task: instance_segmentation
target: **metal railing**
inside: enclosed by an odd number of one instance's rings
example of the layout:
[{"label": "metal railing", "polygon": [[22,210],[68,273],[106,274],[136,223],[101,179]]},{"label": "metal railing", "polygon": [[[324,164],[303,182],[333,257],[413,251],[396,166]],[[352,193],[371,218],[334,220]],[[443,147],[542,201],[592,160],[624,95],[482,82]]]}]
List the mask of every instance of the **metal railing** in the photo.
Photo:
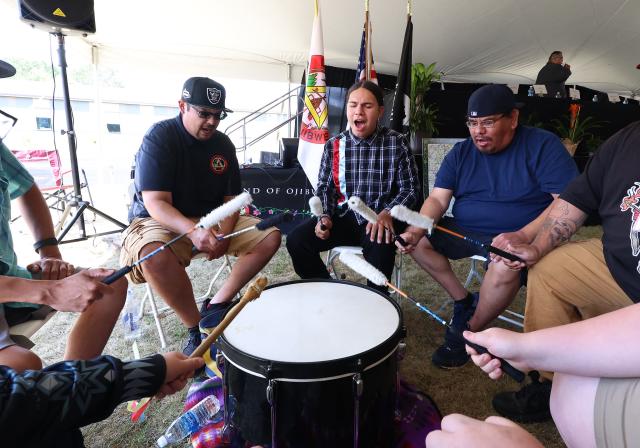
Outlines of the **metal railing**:
[{"label": "metal railing", "polygon": [[[243,118],[232,123],[223,132],[233,140],[232,135],[241,132],[240,144],[236,144],[236,151],[243,154],[243,160],[246,161],[246,157],[247,149],[266,138],[283,127],[287,125],[287,137],[298,134],[294,126],[293,132],[290,124],[302,115],[302,100],[299,98],[300,86],[297,86],[288,92],[271,101]],[[266,115],[275,113],[283,115],[282,109],[286,107],[286,115],[285,119],[261,134],[248,140],[247,126],[253,122]],[[295,112],[291,111],[295,106]]]}]

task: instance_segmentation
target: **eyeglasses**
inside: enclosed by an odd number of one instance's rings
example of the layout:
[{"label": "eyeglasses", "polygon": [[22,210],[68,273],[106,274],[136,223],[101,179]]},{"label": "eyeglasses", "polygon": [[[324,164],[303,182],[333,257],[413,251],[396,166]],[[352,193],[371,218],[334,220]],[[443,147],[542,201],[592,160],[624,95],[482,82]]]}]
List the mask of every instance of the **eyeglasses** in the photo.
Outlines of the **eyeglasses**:
[{"label": "eyeglasses", "polygon": [[497,117],[492,119],[481,120],[483,121],[467,119],[466,123],[467,127],[473,129],[479,127],[479,126],[484,128],[489,129],[493,128],[497,122],[501,119],[505,117],[505,114],[501,114]]},{"label": "eyeglasses", "polygon": [[8,119],[2,119],[0,116],[0,140],[4,140],[14,126],[18,120],[17,118],[4,111],[0,110],[0,114]]},{"label": "eyeglasses", "polygon": [[196,112],[199,118],[204,119],[202,120],[207,120],[212,117],[216,120],[224,120],[227,116],[227,115],[226,111],[222,110],[218,112],[208,112],[198,108],[192,105],[189,106],[194,109]]}]

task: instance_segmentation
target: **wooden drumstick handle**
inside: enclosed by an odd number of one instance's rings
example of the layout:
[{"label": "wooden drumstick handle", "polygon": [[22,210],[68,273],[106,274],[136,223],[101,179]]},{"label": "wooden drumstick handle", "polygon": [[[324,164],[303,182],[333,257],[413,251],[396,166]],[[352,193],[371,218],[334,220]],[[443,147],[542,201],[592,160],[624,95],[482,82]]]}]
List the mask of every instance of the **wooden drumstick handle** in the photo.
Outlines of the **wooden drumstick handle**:
[{"label": "wooden drumstick handle", "polygon": [[201,357],[210,347],[226,328],[240,312],[245,305],[259,297],[266,286],[268,282],[266,276],[260,276],[250,285],[245,293],[238,303],[233,306],[223,319],[197,348],[193,352],[189,357]]}]

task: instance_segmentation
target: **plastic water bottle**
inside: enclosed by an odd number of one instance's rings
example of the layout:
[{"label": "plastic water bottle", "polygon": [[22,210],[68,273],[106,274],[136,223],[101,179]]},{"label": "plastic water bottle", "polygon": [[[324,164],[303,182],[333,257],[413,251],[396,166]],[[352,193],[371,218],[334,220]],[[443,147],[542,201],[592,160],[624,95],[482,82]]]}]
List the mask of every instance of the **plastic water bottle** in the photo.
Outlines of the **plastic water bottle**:
[{"label": "plastic water bottle", "polygon": [[125,307],[122,319],[125,339],[130,340],[139,338],[142,334],[142,330],[139,312],[140,304],[140,300],[133,291],[131,286],[128,286]]},{"label": "plastic water bottle", "polygon": [[220,404],[217,398],[213,395],[209,395],[195,406],[175,420],[167,429],[164,434],[156,441],[157,447],[161,448],[178,442],[198,430],[210,421],[212,422],[221,421],[223,412],[220,408]]},{"label": "plastic water bottle", "polygon": [[533,85],[531,85],[528,90],[528,96],[531,97],[535,96],[535,91]]}]

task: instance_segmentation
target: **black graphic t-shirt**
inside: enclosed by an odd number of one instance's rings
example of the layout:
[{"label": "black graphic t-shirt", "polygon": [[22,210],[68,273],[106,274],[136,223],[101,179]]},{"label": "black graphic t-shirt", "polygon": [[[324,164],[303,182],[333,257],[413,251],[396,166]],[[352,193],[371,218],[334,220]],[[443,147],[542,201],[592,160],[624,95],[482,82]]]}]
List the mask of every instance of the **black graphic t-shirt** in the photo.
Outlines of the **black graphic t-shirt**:
[{"label": "black graphic t-shirt", "polygon": [[570,184],[560,197],[588,214],[597,211],[602,218],[604,256],[612,276],[629,297],[636,303],[640,300],[640,120],[629,125],[607,140],[595,154],[583,173]]},{"label": "black graphic t-shirt", "polygon": [[222,204],[224,196],[233,196],[241,193],[240,173],[234,145],[226,135],[216,131],[210,140],[199,141],[190,135],[184,127],[180,115],[175,118],[159,122],[151,127],[145,136],[136,157],[135,180],[135,197],[128,215],[130,221],[137,217],[150,217],[142,200],[142,191],[166,191],[172,193],[173,206],[187,217],[201,217]]}]

